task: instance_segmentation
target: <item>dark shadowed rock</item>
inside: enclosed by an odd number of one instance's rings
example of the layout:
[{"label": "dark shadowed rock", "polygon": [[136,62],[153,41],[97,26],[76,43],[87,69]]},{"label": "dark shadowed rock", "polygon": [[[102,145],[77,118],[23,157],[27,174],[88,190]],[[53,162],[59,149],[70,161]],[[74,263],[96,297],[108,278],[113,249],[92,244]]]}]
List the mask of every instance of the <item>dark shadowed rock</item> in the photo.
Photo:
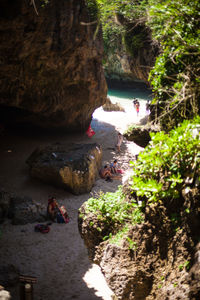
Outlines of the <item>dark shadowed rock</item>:
[{"label": "dark shadowed rock", "polygon": [[133,128],[132,128],[123,134],[127,140],[132,141],[141,147],[146,147],[151,139],[150,134],[150,130],[151,129],[140,126],[141,127],[137,126]]},{"label": "dark shadowed rock", "polygon": [[[66,130],[84,132],[90,124],[92,114],[96,108],[104,104],[107,92],[107,87],[102,66],[102,59],[103,47],[101,27],[96,35],[97,22],[93,22],[95,18],[87,7],[84,0],[77,1],[53,0],[44,5],[45,1],[26,1],[22,0],[14,1],[1,0],[0,7],[1,22],[0,27],[1,34],[0,55],[0,80],[1,84],[0,99],[0,118],[2,123],[32,124],[45,128],[62,128]],[[37,5],[38,16],[34,8],[33,3]]]},{"label": "dark shadowed rock", "polygon": [[101,165],[102,155],[102,149],[98,144],[94,143],[92,144],[54,144],[46,147],[42,149],[36,149],[27,160],[27,162],[30,167],[30,175],[52,185],[70,190],[73,194],[80,194],[85,193],[91,191],[97,176],[98,176],[98,172]]},{"label": "dark shadowed rock", "polygon": [[[8,264],[7,265],[1,266],[0,267],[0,282],[2,286],[6,288],[16,285],[19,281],[19,276],[20,272],[19,271],[14,265]],[[1,296],[0,299],[2,299]]]},{"label": "dark shadowed rock", "polygon": [[10,204],[10,194],[7,192],[3,190],[1,190],[0,193],[0,223],[3,223],[4,219],[7,218],[9,210]]},{"label": "dark shadowed rock", "polygon": [[47,218],[46,212],[46,208],[40,204],[39,203],[35,203],[30,197],[26,196],[22,197],[18,196],[12,196],[10,200],[10,204],[8,216],[12,221],[13,226],[14,225],[23,225],[29,223],[40,222],[44,222]]},{"label": "dark shadowed rock", "polygon": [[[138,224],[129,224],[127,232],[114,240],[117,224],[105,222],[101,217],[100,212],[93,213],[85,210],[85,203],[80,207],[79,222],[79,230],[85,244],[88,248],[89,258],[100,266],[108,284],[119,300],[166,299],[172,300],[177,299],[199,299],[200,291],[200,245],[194,237],[197,233],[199,239],[199,229],[194,226],[188,226],[188,215],[185,211],[187,199],[180,198],[178,206],[182,211],[180,215],[182,219],[181,228],[171,220],[171,202],[167,203],[168,209],[162,205],[158,204],[152,204],[145,207],[145,222]],[[196,203],[195,211],[199,212],[199,201],[196,201],[199,194],[199,190],[193,188],[190,197],[190,203]],[[110,239],[105,240],[105,236],[111,235]],[[121,233],[121,225],[118,224],[118,228]]]}]

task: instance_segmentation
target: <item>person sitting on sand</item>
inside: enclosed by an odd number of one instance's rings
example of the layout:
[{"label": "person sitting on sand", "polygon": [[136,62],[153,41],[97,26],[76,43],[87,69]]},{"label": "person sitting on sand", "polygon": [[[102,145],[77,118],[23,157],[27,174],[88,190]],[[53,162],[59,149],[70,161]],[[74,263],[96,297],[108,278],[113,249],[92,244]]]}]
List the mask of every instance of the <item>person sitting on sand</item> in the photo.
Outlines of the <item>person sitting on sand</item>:
[{"label": "person sitting on sand", "polygon": [[55,220],[57,213],[58,209],[58,205],[55,198],[53,197],[51,198],[49,198],[48,201],[47,211],[47,215],[52,221],[56,221]]},{"label": "person sitting on sand", "polygon": [[117,172],[117,159],[115,159],[110,165],[110,169],[112,174],[116,174]]},{"label": "person sitting on sand", "polygon": [[110,169],[106,164],[101,170],[100,168],[99,174],[101,178],[106,180],[107,181],[112,181],[112,175]]}]

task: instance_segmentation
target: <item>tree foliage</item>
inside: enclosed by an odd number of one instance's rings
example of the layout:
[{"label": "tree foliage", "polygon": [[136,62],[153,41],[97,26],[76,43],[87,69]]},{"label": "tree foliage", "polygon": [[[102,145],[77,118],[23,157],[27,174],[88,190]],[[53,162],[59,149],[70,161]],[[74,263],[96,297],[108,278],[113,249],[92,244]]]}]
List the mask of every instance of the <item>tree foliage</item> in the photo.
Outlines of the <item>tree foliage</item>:
[{"label": "tree foliage", "polygon": [[172,128],[185,118],[191,118],[199,113],[200,85],[200,31],[199,27],[200,15],[200,2],[197,0],[187,1],[189,0],[167,0],[163,1],[149,0],[148,9],[148,23],[151,27],[153,32],[153,37],[159,41],[161,46],[161,53],[157,58],[154,69],[150,72],[150,80],[153,87],[154,97],[154,101],[159,105],[164,101],[165,116],[163,119],[165,123],[169,123],[167,128]]},{"label": "tree foliage", "polygon": [[160,54],[157,58],[154,68],[151,70],[149,78],[154,94],[154,101],[160,109],[159,120],[163,129],[170,130],[185,118],[191,119],[200,112],[200,61],[199,57],[200,51],[200,4],[199,0],[142,0],[96,0],[103,29],[105,53],[115,53],[117,48],[119,49],[121,45],[124,45],[126,50],[134,57],[135,53],[142,47],[144,38],[136,33],[134,29],[134,24],[144,24],[144,21],[151,29],[153,34],[153,38],[160,42]]},{"label": "tree foliage", "polygon": [[152,140],[142,153],[140,153],[137,161],[132,163],[134,172],[132,188],[137,194],[139,196],[145,196],[148,202],[155,202],[159,200],[178,198],[180,198],[182,189],[184,185],[187,186],[187,181],[195,181],[195,176],[199,176],[200,162],[200,142],[198,130],[198,124],[200,124],[200,117],[196,117],[193,121],[186,120],[176,128],[172,130],[167,134],[162,131],[151,135]]}]

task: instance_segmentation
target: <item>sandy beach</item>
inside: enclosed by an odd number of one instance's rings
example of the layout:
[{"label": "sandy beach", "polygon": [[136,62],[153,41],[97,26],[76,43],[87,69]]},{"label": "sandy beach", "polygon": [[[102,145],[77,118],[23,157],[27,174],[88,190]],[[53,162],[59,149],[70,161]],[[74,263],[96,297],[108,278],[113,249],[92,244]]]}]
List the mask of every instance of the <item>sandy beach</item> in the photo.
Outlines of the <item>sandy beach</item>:
[{"label": "sandy beach", "polygon": [[[100,108],[94,112],[92,123],[92,127],[96,133],[91,139],[85,135],[54,134],[44,135],[41,133],[16,133],[6,132],[0,139],[0,187],[9,192],[22,196],[29,196],[36,202],[46,205],[49,195],[55,196],[59,204],[65,206],[68,212],[70,219],[69,224],[62,224],[52,223],[49,234],[43,234],[34,232],[34,224],[20,225],[11,225],[9,220],[0,225],[0,265],[12,264],[19,269],[21,274],[37,277],[37,282],[34,286],[34,300],[69,300],[73,299],[82,300],[93,300],[97,299],[112,300],[112,292],[108,287],[101,272],[99,267],[93,264],[89,261],[86,248],[79,234],[77,221],[78,211],[80,207],[93,193],[101,191],[106,192],[108,191],[113,192],[127,179],[131,172],[129,161],[143,149],[132,142],[124,140],[121,149],[121,153],[116,153],[115,146],[118,131],[122,132],[130,122],[138,122],[140,118],[144,116],[145,112],[144,107],[141,107],[141,113],[138,118],[130,101],[125,112],[105,112]],[[54,142],[83,143],[90,143],[97,142],[103,147],[103,157],[102,164],[111,163],[114,159],[118,159],[120,169],[124,170],[121,180],[113,180],[113,182],[107,182],[102,179],[98,178],[97,179],[91,193],[76,196],[64,190],[40,182],[30,178],[25,161],[36,147],[50,144]],[[11,289],[12,300],[19,300],[19,291],[16,289]]]}]

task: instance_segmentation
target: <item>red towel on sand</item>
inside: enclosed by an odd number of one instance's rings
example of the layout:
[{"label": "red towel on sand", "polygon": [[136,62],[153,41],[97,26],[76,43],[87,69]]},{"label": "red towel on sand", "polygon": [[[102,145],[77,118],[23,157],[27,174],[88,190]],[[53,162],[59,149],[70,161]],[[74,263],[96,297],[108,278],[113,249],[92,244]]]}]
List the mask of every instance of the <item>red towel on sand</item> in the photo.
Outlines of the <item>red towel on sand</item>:
[{"label": "red towel on sand", "polygon": [[123,170],[119,169],[118,168],[117,173],[123,174],[125,172]]}]

